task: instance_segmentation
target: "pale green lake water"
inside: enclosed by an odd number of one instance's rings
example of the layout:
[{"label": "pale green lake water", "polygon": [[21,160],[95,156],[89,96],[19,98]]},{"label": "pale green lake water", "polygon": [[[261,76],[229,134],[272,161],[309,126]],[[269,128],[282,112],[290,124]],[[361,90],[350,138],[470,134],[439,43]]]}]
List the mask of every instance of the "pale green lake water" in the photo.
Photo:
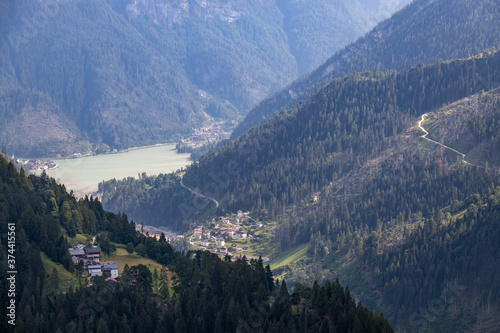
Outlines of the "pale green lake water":
[{"label": "pale green lake water", "polygon": [[137,178],[139,173],[145,172],[149,175],[156,175],[160,173],[169,173],[191,164],[190,154],[185,153],[181,154],[176,151],[174,144],[169,144],[151,147],[135,149],[125,152],[113,154],[106,154],[75,159],[58,159],[52,160],[60,166],[54,170],[48,170],[47,174],[55,179],[60,183],[65,185],[68,191],[73,190],[77,196],[82,196],[96,192],[98,188],[98,183],[104,180],[117,179],[122,179],[126,177],[133,177]]}]

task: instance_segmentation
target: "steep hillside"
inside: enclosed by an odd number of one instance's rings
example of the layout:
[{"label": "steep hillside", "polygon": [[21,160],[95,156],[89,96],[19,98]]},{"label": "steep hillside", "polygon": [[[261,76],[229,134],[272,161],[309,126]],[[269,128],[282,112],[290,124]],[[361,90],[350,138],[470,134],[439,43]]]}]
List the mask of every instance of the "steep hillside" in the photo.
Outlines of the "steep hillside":
[{"label": "steep hillside", "polygon": [[397,0],[393,1],[379,0],[357,0],[353,1],[331,0],[310,1],[294,0],[278,0],[277,3],[283,15],[284,25],[290,47],[290,51],[296,60],[298,68],[298,74],[302,75],[308,73],[322,64],[339,49],[347,45],[370,30],[379,22],[387,18],[398,9],[411,2],[410,0]]},{"label": "steep hillside", "polygon": [[500,45],[500,4],[493,0],[470,1],[466,0],[417,0],[387,20],[381,23],[365,36],[337,53],[316,70],[298,80],[262,102],[248,113],[245,119],[233,132],[232,139],[241,135],[254,126],[281,110],[298,104],[333,79],[351,73],[377,69],[383,71],[391,69],[398,70],[421,63],[427,64],[443,59],[463,58]]},{"label": "steep hillside", "polygon": [[[273,1],[133,1],[129,0],[63,1],[48,3],[33,0],[9,1],[0,4],[0,142],[17,155],[32,156],[80,153],[87,153],[99,146],[104,149],[121,148],[173,140],[214,119],[236,120],[262,99],[298,76],[298,55],[290,50],[302,49],[302,40],[312,41],[308,46],[310,54],[300,56],[300,66],[311,63],[316,55],[321,55],[321,60],[365,32],[382,14],[399,7],[407,1],[384,1],[370,10],[361,10],[366,6],[356,2],[352,10],[337,9],[338,1],[326,0],[316,5],[324,15],[316,17],[310,2],[309,11],[302,14],[303,5],[286,7],[286,12]],[[323,31],[325,27],[333,27],[320,37],[311,38],[315,31]],[[347,1],[340,1],[342,8],[351,7]]]},{"label": "steep hillside", "polygon": [[[356,74],[335,80],[294,110],[283,112],[189,168],[183,178],[183,183],[204,195],[216,199],[218,204],[199,196],[195,197],[181,186],[177,175],[163,175],[139,180],[110,181],[100,185],[106,205],[118,210],[130,208],[139,220],[164,224],[184,230],[221,215],[241,209],[249,209],[255,219],[278,224],[273,231],[282,251],[290,250],[291,259],[281,258],[276,272],[290,281],[309,283],[314,280],[339,278],[342,283],[348,284],[353,293],[372,308],[383,308],[395,326],[414,332],[425,326],[441,332],[454,332],[472,327],[494,324],[497,319],[498,269],[497,249],[485,233],[499,233],[496,221],[499,179],[499,166],[493,162],[499,151],[496,125],[499,109],[498,90],[486,91],[482,78],[490,76],[492,82],[500,81],[500,53],[493,53],[463,60],[440,63],[400,72]],[[426,309],[440,299],[443,290],[454,290],[462,296],[452,303],[446,299],[440,301],[441,310],[431,316],[417,311]],[[467,264],[470,253],[484,253],[484,258],[471,265]],[[465,284],[469,288],[467,292],[451,288]],[[475,312],[469,316],[466,311],[472,306]]]},{"label": "steep hillside", "polygon": [[[317,283],[290,294],[285,281],[275,281],[269,266],[264,267],[262,260],[249,260],[242,258],[232,261],[207,252],[187,253],[176,252],[164,238],[159,240],[138,233],[133,222],[129,222],[125,215],[117,215],[104,211],[98,201],[86,198],[78,201],[46,175],[26,177],[23,172],[19,173],[0,155],[0,226],[8,241],[0,243],[0,290],[0,302],[8,309],[0,321],[1,332],[75,332],[79,331],[110,332],[117,328],[124,332],[152,331],[171,332],[201,331],[206,332],[266,331],[283,332],[295,331],[314,332],[331,328],[353,332],[395,332],[380,312],[374,313],[353,299],[348,290],[336,282],[327,282],[320,287]],[[145,265],[124,266],[118,280],[106,281],[105,277],[95,276],[90,282],[80,266],[75,266],[68,252],[69,243],[62,227],[70,234],[71,224],[76,225],[77,231],[94,235],[101,231],[107,231],[107,236],[96,237],[99,243],[104,238],[120,243],[129,243],[133,247],[145,249],[143,255],[158,262],[161,270],[152,271]],[[62,289],[61,280],[71,284]]]},{"label": "steep hillside", "polygon": [[[351,171],[372,158],[376,158],[385,148],[390,138],[405,130],[416,117],[443,105],[463,98],[483,89],[482,78],[490,75],[494,81],[500,81],[500,54],[438,64],[426,67],[421,66],[401,73],[371,73],[349,76],[333,81],[297,109],[286,111],[224,147],[217,153],[203,157],[189,169],[184,177],[184,184],[220,201],[219,213],[241,209],[261,212],[272,218],[281,214],[287,206],[296,204],[328,184],[344,177]],[[202,214],[217,207],[201,200],[189,200],[189,193],[181,187],[174,177],[162,176],[154,179],[127,182],[125,187],[109,184],[101,188],[104,192],[103,204],[115,211],[125,211],[140,220],[146,220],[150,223],[169,223],[172,227],[183,229],[194,214]]]},{"label": "steep hillside", "polygon": [[425,128],[429,133],[428,137],[446,145],[454,148],[465,155],[464,160],[470,163],[484,167],[500,165],[500,144],[498,140],[500,139],[500,90],[496,89],[487,93],[482,93],[452,104],[445,108],[436,112],[426,115],[424,122]]}]

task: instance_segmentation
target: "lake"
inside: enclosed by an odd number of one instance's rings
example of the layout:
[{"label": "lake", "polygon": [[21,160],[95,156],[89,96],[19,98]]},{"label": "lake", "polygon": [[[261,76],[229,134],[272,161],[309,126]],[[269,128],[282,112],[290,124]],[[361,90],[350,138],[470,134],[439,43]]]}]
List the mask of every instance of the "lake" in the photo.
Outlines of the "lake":
[{"label": "lake", "polygon": [[97,191],[99,182],[115,178],[120,179],[127,177],[137,177],[139,173],[145,172],[149,175],[156,175],[160,173],[169,173],[191,164],[190,153],[176,153],[175,144],[167,144],[144,148],[132,149],[126,152],[122,152],[113,154],[105,154],[73,159],[57,159],[53,160],[59,167],[53,170],[48,170],[47,174],[66,186],[68,191],[73,190],[75,194],[80,197]]}]

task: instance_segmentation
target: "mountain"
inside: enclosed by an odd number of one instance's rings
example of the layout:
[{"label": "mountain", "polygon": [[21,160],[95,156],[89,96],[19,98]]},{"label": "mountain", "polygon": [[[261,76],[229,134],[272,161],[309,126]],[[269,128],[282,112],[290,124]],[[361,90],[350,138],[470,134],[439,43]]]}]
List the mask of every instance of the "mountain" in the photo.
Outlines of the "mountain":
[{"label": "mountain", "polygon": [[[276,260],[276,272],[291,282],[309,283],[313,280],[338,279],[371,308],[383,308],[394,326],[406,331],[418,331],[423,324],[440,331],[453,332],[470,328],[484,315],[493,323],[497,315],[498,270],[492,268],[498,263],[497,248],[486,241],[484,232],[494,233],[499,230],[496,222],[498,186],[498,133],[496,124],[499,110],[498,90],[492,89],[500,84],[500,52],[491,52],[465,59],[442,62],[401,71],[357,73],[334,80],[295,108],[284,111],[247,132],[241,137],[204,157],[187,169],[181,180],[174,174],[118,181],[114,180],[100,184],[105,206],[117,211],[126,211],[137,220],[188,230],[215,217],[243,210],[250,211],[252,218],[266,223],[272,230],[273,237],[252,240],[264,255],[283,256],[283,260]],[[417,311],[427,308],[445,290],[465,284],[471,292],[463,292],[457,302],[440,301],[443,309],[431,316]],[[469,251],[486,254],[472,269],[466,264]],[[467,306],[476,297],[475,315],[466,317]],[[212,200],[192,195],[183,185]],[[484,283],[476,280],[475,272],[481,272]]]},{"label": "mountain", "polygon": [[417,0],[378,25],[361,39],[339,51],[316,70],[300,78],[279,92],[264,100],[247,114],[245,120],[233,131],[232,138],[236,138],[277,112],[298,104],[333,79],[350,73],[377,70],[399,70],[422,63],[430,64],[443,59],[463,58],[500,45],[500,4],[493,0],[470,1],[464,0]]},{"label": "mountain", "polygon": [[[0,242],[1,291],[0,300],[7,308],[0,322],[1,332],[74,332],[81,331],[109,332],[118,329],[123,332],[153,331],[184,332],[188,331],[207,332],[264,331],[287,332],[297,330],[308,332],[335,330],[355,332],[395,332],[381,313],[373,313],[352,298],[347,287],[343,288],[338,281],[325,283],[321,286],[315,283],[310,287],[302,286],[290,294],[285,281],[275,280],[269,266],[264,267],[261,259],[248,261],[245,257],[232,261],[207,252],[176,252],[164,238],[159,240],[141,234],[135,230],[135,224],[128,221],[125,215],[117,215],[103,210],[101,204],[92,198],[77,200],[46,175],[25,177],[24,171],[19,172],[0,155],[0,202],[1,206],[0,225],[7,241]],[[113,241],[121,247],[127,242],[133,248],[145,248],[141,264],[133,266],[126,264],[119,278],[110,280],[97,276],[90,281],[81,266],[75,266],[68,252],[69,242],[89,238],[99,232],[97,239],[104,252],[104,239]],[[162,268],[152,270],[142,263],[147,261]],[[69,235],[72,224],[79,235]]]},{"label": "mountain", "polygon": [[188,222],[197,214],[220,213],[242,209],[261,212],[272,219],[280,215],[286,207],[298,204],[308,196],[319,191],[328,184],[341,179],[360,166],[383,152],[390,139],[403,131],[419,116],[436,108],[468,96],[484,88],[484,78],[490,78],[492,82],[500,82],[500,55],[496,53],[482,57],[441,63],[426,67],[421,66],[400,72],[354,74],[333,81],[297,108],[285,111],[259,126],[254,128],[239,139],[227,144],[218,152],[203,157],[189,168],[183,178],[185,185],[219,201],[218,209],[208,201],[190,199],[190,192],[183,189],[175,175],[162,175],[139,180],[110,181],[99,189],[104,193],[103,202],[109,210],[125,212],[136,219],[155,224],[167,224],[182,231],[188,228]]},{"label": "mountain", "polygon": [[[174,140],[215,119],[235,121],[259,101],[292,80],[310,64],[322,62],[324,58],[365,32],[379,20],[409,1],[381,1],[374,4],[332,0],[295,2],[289,7],[282,2],[246,0],[230,1],[134,1],[128,0],[60,1],[48,4],[34,0],[10,1],[0,4],[1,25],[0,34],[0,143],[7,145],[11,153],[24,156],[71,155],[76,152],[84,153],[149,144]],[[303,53],[305,39],[309,53]],[[315,38],[316,31],[325,31]]]},{"label": "mountain", "polygon": [[290,51],[296,60],[299,76],[308,73],[322,64],[337,51],[368,31],[381,21],[388,18],[396,11],[411,2],[404,0],[387,1],[381,0],[374,0],[341,1],[337,0],[331,1],[322,0],[313,2],[309,1],[294,0],[290,1],[278,0],[276,2],[283,16],[284,28],[287,34]]}]

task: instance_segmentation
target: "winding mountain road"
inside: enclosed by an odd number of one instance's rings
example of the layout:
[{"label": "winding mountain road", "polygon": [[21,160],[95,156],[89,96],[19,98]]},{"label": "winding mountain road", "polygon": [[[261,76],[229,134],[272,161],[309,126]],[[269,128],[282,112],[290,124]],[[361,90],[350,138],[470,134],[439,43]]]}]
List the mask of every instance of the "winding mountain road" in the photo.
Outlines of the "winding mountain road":
[{"label": "winding mountain road", "polygon": [[219,202],[215,199],[204,195],[190,188],[183,184],[183,175],[181,175],[180,178],[180,182],[181,186],[182,186],[187,189],[194,195],[196,196],[205,198],[214,202],[215,203],[217,208],[219,207]]},{"label": "winding mountain road", "polygon": [[434,140],[427,138],[428,133],[422,125],[422,123],[425,119],[425,116],[428,114],[423,114],[420,121],[418,122],[418,126],[425,134],[421,136],[423,138],[431,142],[441,146],[458,154],[462,157],[462,162],[469,165],[478,167],[482,168],[482,167],[471,163],[466,161],[465,158],[465,154],[460,152],[457,150],[443,144]]}]

